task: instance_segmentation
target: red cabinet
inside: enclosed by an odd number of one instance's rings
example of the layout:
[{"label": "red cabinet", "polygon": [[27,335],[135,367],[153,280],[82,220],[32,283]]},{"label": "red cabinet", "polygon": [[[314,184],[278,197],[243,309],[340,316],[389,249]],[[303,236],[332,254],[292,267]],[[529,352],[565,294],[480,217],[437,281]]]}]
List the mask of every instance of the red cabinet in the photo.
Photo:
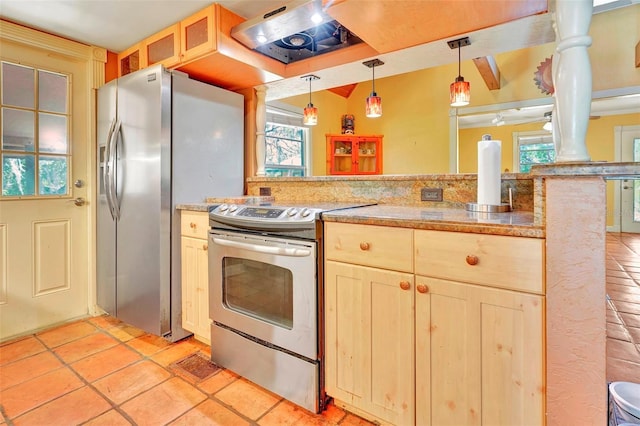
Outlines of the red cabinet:
[{"label": "red cabinet", "polygon": [[382,174],[382,135],[336,135],[326,134],[327,146],[327,175],[333,175],[362,174]]}]

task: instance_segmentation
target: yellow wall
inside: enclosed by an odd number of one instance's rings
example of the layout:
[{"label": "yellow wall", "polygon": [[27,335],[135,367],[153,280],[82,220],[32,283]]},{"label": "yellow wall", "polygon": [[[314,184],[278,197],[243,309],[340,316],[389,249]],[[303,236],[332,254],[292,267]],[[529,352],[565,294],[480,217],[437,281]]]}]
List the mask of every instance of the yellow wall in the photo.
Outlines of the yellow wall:
[{"label": "yellow wall", "polygon": [[[325,175],[325,133],[340,132],[342,114],[355,114],[355,129],[357,134],[384,134],[383,170],[385,174],[398,174],[447,173],[449,169],[449,110],[448,89],[457,74],[457,62],[447,65],[376,80],[376,91],[383,100],[383,117],[373,119],[364,117],[364,102],[371,89],[371,81],[360,83],[347,100],[327,91],[314,92],[312,96],[313,104],[319,108],[319,125],[312,129],[313,139],[313,175]],[[593,44],[588,50],[591,59],[594,91],[640,85],[640,68],[634,68],[635,46],[640,38],[640,4],[594,15],[590,28]],[[556,43],[550,43],[540,46],[494,55],[501,73],[501,89],[489,91],[472,61],[462,61],[461,73],[471,84],[471,107],[542,98],[551,98],[540,91],[533,81],[534,74],[540,63],[553,54]],[[541,123],[512,127],[492,128],[490,132],[494,138],[509,142],[503,144],[503,169],[512,167],[511,131],[539,130]],[[460,172],[475,172],[475,143],[484,132],[479,131],[460,138]],[[587,139],[589,152],[593,159],[613,159],[612,144],[593,141],[600,136],[591,122]],[[303,107],[308,101],[308,95],[282,100]],[[605,137],[612,138],[612,131],[604,130]]]},{"label": "yellow wall", "polygon": [[[477,143],[481,138],[483,134],[490,134],[494,140],[502,140],[502,170],[508,169],[513,172],[517,172],[513,163],[513,132],[541,131],[542,123],[531,123],[524,125],[507,125],[498,127],[463,129],[459,129],[460,167],[460,173],[477,173]],[[640,125],[640,114],[625,114],[619,115],[603,116],[599,118],[590,120],[586,139],[587,149],[593,161],[615,161],[614,144],[614,126]]]}]

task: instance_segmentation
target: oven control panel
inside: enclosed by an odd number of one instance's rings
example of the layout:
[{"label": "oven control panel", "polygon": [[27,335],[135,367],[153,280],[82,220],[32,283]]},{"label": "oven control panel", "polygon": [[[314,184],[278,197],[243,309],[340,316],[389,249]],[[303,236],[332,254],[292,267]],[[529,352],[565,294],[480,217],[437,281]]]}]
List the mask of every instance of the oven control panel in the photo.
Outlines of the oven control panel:
[{"label": "oven control panel", "polygon": [[222,204],[210,211],[210,218],[217,221],[238,226],[249,226],[254,227],[262,225],[271,227],[276,226],[287,227],[304,225],[313,226],[319,215],[324,210],[305,207],[269,206],[263,206]]}]

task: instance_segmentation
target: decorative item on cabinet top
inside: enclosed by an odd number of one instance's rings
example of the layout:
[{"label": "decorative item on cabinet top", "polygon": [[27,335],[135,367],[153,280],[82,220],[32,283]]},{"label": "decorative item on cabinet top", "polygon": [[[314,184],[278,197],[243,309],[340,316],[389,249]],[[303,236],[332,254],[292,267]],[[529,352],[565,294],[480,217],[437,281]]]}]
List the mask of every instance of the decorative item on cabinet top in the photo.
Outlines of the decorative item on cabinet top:
[{"label": "decorative item on cabinet top", "polygon": [[382,174],[382,135],[366,135],[344,134],[338,135],[326,134],[327,148],[326,158],[328,175],[353,175]]}]

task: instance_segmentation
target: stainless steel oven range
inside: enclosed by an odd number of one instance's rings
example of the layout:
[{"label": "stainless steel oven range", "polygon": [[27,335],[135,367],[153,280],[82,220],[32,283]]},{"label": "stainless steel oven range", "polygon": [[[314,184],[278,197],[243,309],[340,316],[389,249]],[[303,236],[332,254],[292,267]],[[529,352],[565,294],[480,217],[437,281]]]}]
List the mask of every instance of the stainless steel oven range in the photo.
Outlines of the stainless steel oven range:
[{"label": "stainless steel oven range", "polygon": [[313,412],[323,411],[325,402],[323,368],[323,344],[322,227],[321,214],[325,211],[358,206],[342,204],[327,204],[310,206],[288,205],[236,205],[222,204],[210,210],[209,257],[209,273],[212,361]]}]

